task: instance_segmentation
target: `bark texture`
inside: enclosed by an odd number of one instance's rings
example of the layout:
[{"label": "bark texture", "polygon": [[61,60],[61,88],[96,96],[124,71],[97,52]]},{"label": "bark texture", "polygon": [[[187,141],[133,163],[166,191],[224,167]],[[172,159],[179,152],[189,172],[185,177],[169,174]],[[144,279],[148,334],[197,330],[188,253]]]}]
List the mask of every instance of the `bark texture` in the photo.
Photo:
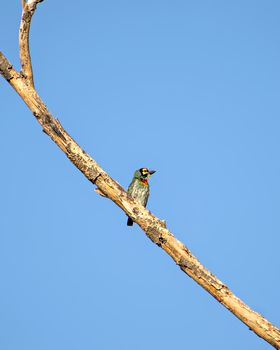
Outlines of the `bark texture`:
[{"label": "bark texture", "polygon": [[28,44],[28,38],[31,19],[37,4],[42,1],[31,0],[30,3],[23,1],[23,9],[22,22],[20,28],[20,50],[22,69],[20,73],[15,70],[5,56],[0,51],[0,73],[15,90],[23,100],[36,118],[43,130],[57,145],[77,168],[86,176],[89,181],[97,186],[97,191],[114,202],[130,217],[139,225],[151,240],[165,251],[184,272],[207,291],[259,336],[276,348],[280,350],[280,330],[259,314],[251,309],[231,292],[228,287],[203,266],[183,243],[176,239],[172,233],[166,228],[165,223],[156,217],[127,194],[125,190],[102,169],[97,162],[86,153],[71,137],[65,130],[57,119],[53,117],[37,93],[34,87],[32,69]]}]

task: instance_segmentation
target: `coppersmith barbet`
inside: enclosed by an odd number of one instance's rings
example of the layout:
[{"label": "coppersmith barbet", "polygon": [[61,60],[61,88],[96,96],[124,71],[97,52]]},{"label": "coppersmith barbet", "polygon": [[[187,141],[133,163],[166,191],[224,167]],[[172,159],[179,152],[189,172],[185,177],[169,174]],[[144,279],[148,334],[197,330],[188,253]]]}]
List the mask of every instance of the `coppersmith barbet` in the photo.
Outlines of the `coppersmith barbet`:
[{"label": "coppersmith barbet", "polygon": [[[149,185],[148,181],[151,175],[155,173],[155,171],[154,170],[150,170],[146,168],[139,168],[141,169],[135,171],[132,181],[128,188],[128,193],[142,205],[146,207],[148,201],[149,195]],[[128,218],[127,223],[128,227],[133,225],[133,220],[129,217]]]}]

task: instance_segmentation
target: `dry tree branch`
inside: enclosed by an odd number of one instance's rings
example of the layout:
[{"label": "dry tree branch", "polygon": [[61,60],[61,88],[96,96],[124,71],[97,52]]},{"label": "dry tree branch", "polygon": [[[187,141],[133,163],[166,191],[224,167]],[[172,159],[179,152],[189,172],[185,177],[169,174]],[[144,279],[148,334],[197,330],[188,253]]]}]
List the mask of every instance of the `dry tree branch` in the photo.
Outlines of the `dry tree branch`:
[{"label": "dry tree branch", "polygon": [[127,194],[125,190],[102,169],[71,137],[64,129],[58,120],[52,116],[34,88],[31,62],[28,43],[30,24],[37,5],[42,0],[22,0],[23,8],[22,20],[20,27],[20,43],[21,73],[17,72],[4,55],[0,51],[0,73],[20,96],[29,108],[43,129],[79,170],[96,186],[98,191],[113,201],[140,226],[149,238],[166,252],[184,272],[208,292],[259,336],[276,348],[280,350],[280,330],[258,313],[251,309],[231,292],[228,287],[202,265],[184,244],[177,240],[171,232],[166,228],[165,224]]}]

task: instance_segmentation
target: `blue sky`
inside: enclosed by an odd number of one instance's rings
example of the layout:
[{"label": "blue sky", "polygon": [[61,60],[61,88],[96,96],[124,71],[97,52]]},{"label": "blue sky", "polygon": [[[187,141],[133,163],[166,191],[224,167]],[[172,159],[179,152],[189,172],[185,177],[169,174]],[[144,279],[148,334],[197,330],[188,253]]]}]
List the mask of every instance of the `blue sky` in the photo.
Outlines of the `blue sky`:
[{"label": "blue sky", "polygon": [[[151,180],[151,193],[148,208],[165,221],[174,234],[188,246],[191,251],[239,297],[279,327],[279,243],[280,175],[279,156],[280,30],[278,1],[166,1],[162,0],[58,2],[45,0],[38,8],[33,20],[30,40],[36,87],[51,111],[81,146],[122,186],[127,187],[135,169],[145,166],[158,170]],[[0,294],[0,348],[7,350],[118,349],[125,350],[186,348],[193,349],[271,349],[269,345],[260,339],[182,272],[164,252],[150,242],[138,227],[128,228],[124,214],[111,202],[96,195],[91,185],[41,130],[39,125],[24,104],[2,78],[0,84],[0,146],[2,150],[0,248],[1,283]],[[18,69],[18,28],[21,10],[19,1],[4,1],[1,8],[0,18],[2,37],[0,48]]]}]

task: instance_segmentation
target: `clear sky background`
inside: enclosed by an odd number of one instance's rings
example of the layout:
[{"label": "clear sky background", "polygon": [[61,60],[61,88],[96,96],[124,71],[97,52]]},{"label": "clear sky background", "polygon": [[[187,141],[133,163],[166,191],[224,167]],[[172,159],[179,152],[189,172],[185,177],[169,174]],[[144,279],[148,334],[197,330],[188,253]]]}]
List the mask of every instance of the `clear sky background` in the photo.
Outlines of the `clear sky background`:
[{"label": "clear sky background", "polygon": [[[151,180],[151,194],[148,206],[153,213],[166,220],[169,228],[191,251],[239,297],[275,324],[280,326],[279,314],[280,176],[279,153],[280,36],[279,1],[240,0],[232,1],[144,0],[140,1],[114,0],[73,2],[45,0],[38,8],[33,20],[30,40],[36,87],[51,111],[81,146],[115,179],[126,189],[135,170],[143,166],[158,170]],[[127,228],[125,214],[111,202],[95,194],[93,187],[41,130],[40,126],[25,105],[5,81],[0,79],[1,212],[0,233],[0,348],[4,350],[66,350],[219,349],[265,350],[271,348],[182,272],[167,255],[151,242],[137,226]],[[18,29],[21,11],[21,1],[3,1],[0,13],[1,49],[18,70]]]}]

